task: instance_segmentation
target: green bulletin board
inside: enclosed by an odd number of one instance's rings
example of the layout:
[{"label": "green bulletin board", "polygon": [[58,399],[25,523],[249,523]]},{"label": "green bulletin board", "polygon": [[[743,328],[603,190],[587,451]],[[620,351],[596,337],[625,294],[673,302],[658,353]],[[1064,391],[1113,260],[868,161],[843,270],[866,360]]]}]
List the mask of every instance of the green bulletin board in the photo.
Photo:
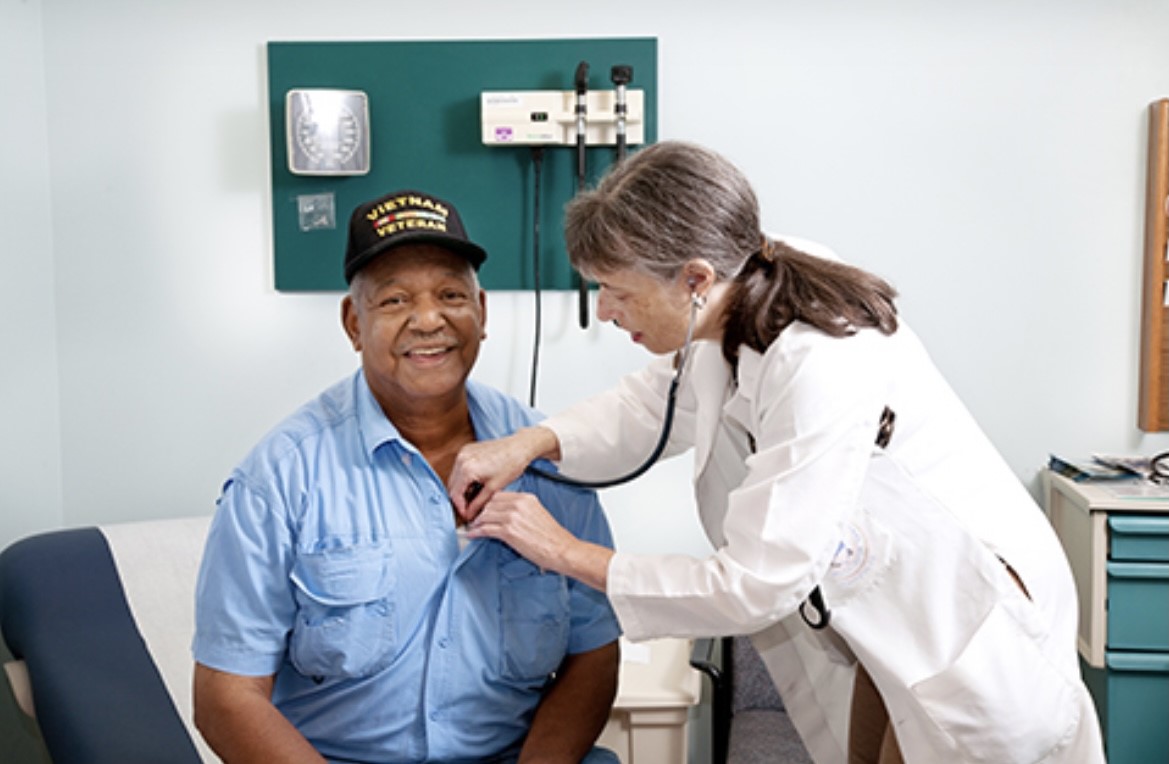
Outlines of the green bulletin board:
[{"label": "green bulletin board", "polygon": [[[268,63],[275,287],[283,291],[344,290],[342,264],[349,213],[359,204],[394,190],[419,189],[450,201],[457,207],[472,239],[488,250],[489,258],[480,271],[481,284],[488,289],[532,289],[534,170],[528,147],[488,147],[481,143],[479,103],[481,91],[573,90],[575,69],[581,60],[589,63],[589,90],[611,90],[610,66],[620,64],[633,66],[631,89],[644,90],[645,143],[657,141],[656,89],[657,45],[654,38],[556,40],[355,42],[272,42],[267,45]],[[369,100],[371,154],[370,173],[360,176],[300,176],[288,171],[284,95],[296,88],[335,88],[365,91]],[[563,206],[577,190],[576,147],[547,147],[540,179],[540,265],[542,289],[572,289],[576,283],[564,250],[562,234]],[[302,230],[298,198],[332,193],[335,209],[335,226]],[[588,148],[588,181],[593,183],[614,160],[614,147]]]}]

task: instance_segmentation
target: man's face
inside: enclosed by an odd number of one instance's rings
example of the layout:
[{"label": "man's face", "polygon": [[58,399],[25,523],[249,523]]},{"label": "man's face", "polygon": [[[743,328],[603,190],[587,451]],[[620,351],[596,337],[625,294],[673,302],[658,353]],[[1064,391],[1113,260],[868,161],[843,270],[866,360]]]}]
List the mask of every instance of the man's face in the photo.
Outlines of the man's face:
[{"label": "man's face", "polygon": [[355,350],[361,353],[363,368],[373,394],[387,414],[429,403],[442,403],[462,396],[464,383],[476,360],[485,324],[485,295],[479,288],[471,265],[463,258],[435,245],[402,245],[376,259],[357,274],[351,294],[342,300],[342,321]]}]

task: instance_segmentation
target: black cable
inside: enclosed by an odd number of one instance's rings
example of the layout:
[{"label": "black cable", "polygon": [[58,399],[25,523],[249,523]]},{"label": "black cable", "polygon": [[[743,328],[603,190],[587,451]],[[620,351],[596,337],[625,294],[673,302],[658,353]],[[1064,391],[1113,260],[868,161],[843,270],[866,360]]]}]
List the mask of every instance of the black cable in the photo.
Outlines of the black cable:
[{"label": "black cable", "polygon": [[535,310],[534,333],[530,383],[529,406],[536,408],[536,395],[542,326],[542,305],[540,259],[540,220],[541,174],[544,151],[543,146],[531,146],[531,155],[534,175],[533,248],[533,269]]},{"label": "black cable", "polygon": [[[677,392],[689,358],[697,316],[697,311],[703,302],[696,296],[692,295],[690,318],[684,345],[676,360],[677,366],[668,390],[662,429],[653,451],[641,465],[629,473],[615,478],[594,481],[580,480],[568,477],[558,473],[551,473],[531,465],[527,466],[527,471],[544,478],[561,484],[596,490],[611,487],[628,482],[642,475],[656,462],[663,452],[669,439],[675,414]],[[477,493],[481,485],[474,484],[470,487]]]},{"label": "black cable", "polygon": [[641,465],[629,473],[616,478],[595,481],[577,480],[558,473],[550,472],[531,465],[526,468],[528,472],[557,483],[582,488],[597,490],[611,487],[631,481],[639,477],[654,465],[666,447],[672,427],[680,375],[675,375],[668,392],[666,412],[664,416],[662,430],[655,448]]},{"label": "black cable", "polygon": [[[542,478],[558,483],[581,488],[597,490],[610,487],[628,482],[642,475],[656,462],[663,452],[669,439],[675,414],[677,392],[688,361],[700,300],[697,296],[692,296],[690,319],[685,343],[677,358],[677,367],[668,389],[666,406],[661,433],[652,452],[642,464],[631,472],[616,478],[595,481],[579,480],[557,473],[546,471],[530,464],[526,467],[526,471]],[[464,496],[466,502],[471,503],[483,488],[482,482],[474,481],[467,486]]]}]

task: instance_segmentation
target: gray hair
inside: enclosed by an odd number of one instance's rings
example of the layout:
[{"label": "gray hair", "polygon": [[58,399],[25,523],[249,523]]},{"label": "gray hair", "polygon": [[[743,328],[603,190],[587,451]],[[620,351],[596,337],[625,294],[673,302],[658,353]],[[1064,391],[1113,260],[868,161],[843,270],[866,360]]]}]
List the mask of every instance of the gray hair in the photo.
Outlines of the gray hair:
[{"label": "gray hair", "polygon": [[710,261],[720,279],[731,279],[749,256],[760,250],[763,238],[757,198],[745,175],[720,154],[695,144],[666,140],[638,151],[606,173],[595,189],[579,193],[566,207],[565,238],[571,265],[586,276],[621,269],[635,269],[664,280],[674,279],[686,261],[699,256]]},{"label": "gray hair", "polygon": [[719,279],[730,282],[723,319],[723,355],[730,364],[736,365],[740,347],[748,346],[761,353],[794,321],[802,321],[833,337],[846,337],[867,326],[889,335],[897,330],[896,290],[881,278],[844,263],[821,259],[762,234],[757,197],[743,173],[718,153],[693,144],[667,141],[644,148],[612,169],[593,190],[579,194],[566,208],[565,237],[571,264],[585,276],[597,276],[609,271],[633,269],[665,281],[674,281],[687,261],[700,256],[712,264]]}]

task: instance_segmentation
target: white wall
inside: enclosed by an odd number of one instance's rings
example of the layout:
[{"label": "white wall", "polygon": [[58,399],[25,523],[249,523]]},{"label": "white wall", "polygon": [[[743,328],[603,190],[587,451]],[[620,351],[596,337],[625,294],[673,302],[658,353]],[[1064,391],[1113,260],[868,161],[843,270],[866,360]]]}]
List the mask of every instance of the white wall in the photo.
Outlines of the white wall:
[{"label": "white wall", "polygon": [[[5,394],[0,399],[0,544],[34,528],[210,512],[222,478],[255,440],[292,408],[356,365],[336,321],[338,295],[278,295],[271,285],[264,43],[270,40],[449,39],[631,35],[658,37],[660,137],[696,139],[728,154],[756,181],[769,229],[824,240],[850,260],[887,276],[903,292],[902,309],[1022,480],[1030,484],[1048,452],[1149,451],[1169,445],[1165,436],[1143,436],[1135,426],[1146,107],[1169,92],[1169,7],[1159,0],[983,2],[741,0],[634,4],[600,0],[584,5],[513,2],[506,7],[439,0],[416,6],[358,0],[330,7],[298,0],[155,2],[150,0],[0,0],[0,91],[8,119],[0,121],[4,206],[0,240],[0,346]],[[602,387],[644,359],[622,333],[602,326],[583,334],[573,326],[571,296],[549,298],[540,403],[552,409]],[[637,551],[703,551],[688,495],[688,465],[679,462],[608,498],[618,543]],[[491,296],[488,342],[476,376],[525,397],[530,346],[530,295],[503,293]]]},{"label": "white wall", "polygon": [[54,291],[54,259],[49,172],[42,22],[39,3],[0,0],[0,149],[0,548],[8,541],[43,528],[63,523],[57,315]]}]

